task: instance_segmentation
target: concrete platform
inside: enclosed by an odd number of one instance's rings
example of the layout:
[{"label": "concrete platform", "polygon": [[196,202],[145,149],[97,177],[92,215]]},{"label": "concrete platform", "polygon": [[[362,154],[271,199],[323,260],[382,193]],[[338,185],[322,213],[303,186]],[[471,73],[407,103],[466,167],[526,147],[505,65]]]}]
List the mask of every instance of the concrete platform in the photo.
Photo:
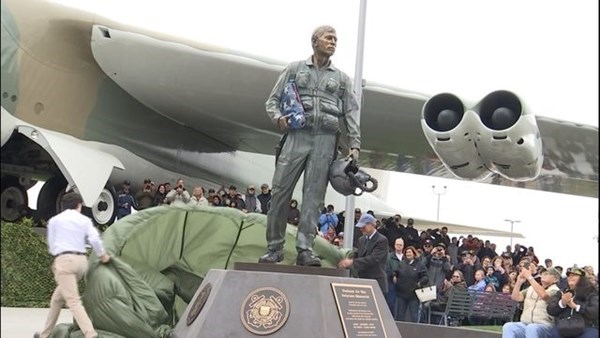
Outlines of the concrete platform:
[{"label": "concrete platform", "polygon": [[[0,337],[15,338],[31,338],[35,332],[41,330],[46,320],[49,309],[45,308],[13,308],[1,307],[1,326]],[[71,312],[67,309],[63,309],[58,320],[57,324],[64,323],[72,323],[73,319]]]},{"label": "concrete platform", "polygon": [[[31,338],[35,332],[41,330],[46,318],[49,309],[31,308],[11,308],[1,307],[1,326],[0,337],[15,338]],[[493,332],[487,331],[474,330],[467,327],[447,327],[423,324],[396,322],[398,328],[404,338],[442,337],[449,338],[501,338],[501,334]],[[72,315],[68,309],[63,309],[59,318],[58,323],[72,323]]]}]

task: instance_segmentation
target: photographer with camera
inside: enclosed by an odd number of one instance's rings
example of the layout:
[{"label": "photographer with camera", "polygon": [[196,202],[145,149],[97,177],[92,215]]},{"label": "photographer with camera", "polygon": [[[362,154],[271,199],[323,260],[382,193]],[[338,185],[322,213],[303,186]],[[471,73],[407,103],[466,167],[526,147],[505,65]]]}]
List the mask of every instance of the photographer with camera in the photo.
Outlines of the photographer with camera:
[{"label": "photographer with camera", "polygon": [[326,207],[324,211],[320,216],[319,218],[320,230],[322,234],[326,234],[328,231],[329,227],[333,226],[335,230],[338,224],[338,218],[337,214],[334,213],[334,206],[330,204]]},{"label": "photographer with camera", "polygon": [[514,252],[512,253],[513,265],[515,266],[519,264],[519,263],[526,254],[527,252],[527,248],[524,246],[519,245],[518,243],[514,245]]},{"label": "photographer with camera", "polygon": [[450,258],[445,251],[446,247],[444,243],[440,242],[432,249],[431,254],[428,258],[427,265],[429,280],[430,285],[436,285],[437,290],[441,290],[442,286],[447,274],[451,271],[451,267]]},{"label": "photographer with camera", "polygon": [[143,189],[137,192],[135,198],[137,205],[137,210],[142,210],[154,206],[154,198],[155,192],[152,187],[152,182],[149,178],[144,180],[144,184]]},{"label": "photographer with camera", "polygon": [[470,250],[461,252],[462,262],[458,263],[457,268],[462,272],[468,287],[475,284],[475,272],[482,269],[481,265],[476,258],[472,250]]},{"label": "photographer with camera", "polygon": [[175,188],[170,191],[167,195],[165,199],[171,206],[185,206],[190,202],[191,198],[189,192],[185,191],[184,181],[182,178],[178,178]]}]

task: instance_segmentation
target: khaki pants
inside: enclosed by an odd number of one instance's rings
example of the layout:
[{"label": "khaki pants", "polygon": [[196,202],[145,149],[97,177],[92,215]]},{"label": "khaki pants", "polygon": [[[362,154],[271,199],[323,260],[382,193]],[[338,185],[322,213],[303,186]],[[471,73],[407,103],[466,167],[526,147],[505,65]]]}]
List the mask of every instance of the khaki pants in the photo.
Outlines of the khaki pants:
[{"label": "khaki pants", "polygon": [[64,254],[55,258],[53,265],[53,270],[54,276],[57,286],[53,293],[51,300],[50,309],[45,326],[40,335],[43,338],[49,337],[52,330],[55,326],[62,308],[65,303],[71,311],[75,320],[86,338],[97,337],[97,334],[87,313],[81,302],[78,290],[77,282],[82,279],[87,270],[87,257],[83,255]]}]

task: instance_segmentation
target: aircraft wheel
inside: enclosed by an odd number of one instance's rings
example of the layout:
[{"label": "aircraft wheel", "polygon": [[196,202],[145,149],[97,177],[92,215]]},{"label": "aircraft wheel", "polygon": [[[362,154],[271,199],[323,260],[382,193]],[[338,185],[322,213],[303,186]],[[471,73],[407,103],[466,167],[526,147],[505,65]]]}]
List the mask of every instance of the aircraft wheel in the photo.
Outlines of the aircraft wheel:
[{"label": "aircraft wheel", "polygon": [[102,231],[113,223],[116,217],[117,204],[116,201],[116,192],[111,183],[107,183],[101,192],[99,197],[91,208],[83,207],[82,213],[92,218],[94,222]]},{"label": "aircraft wheel", "polygon": [[1,205],[1,218],[6,221],[11,222],[15,222],[23,216],[27,214],[28,206],[28,197],[26,189],[20,185],[18,177],[13,176],[4,176],[1,180],[1,191],[0,195]]},{"label": "aircraft wheel", "polygon": [[60,212],[60,201],[66,190],[67,182],[65,178],[61,175],[55,176],[46,181],[40,190],[38,197],[37,206],[39,217],[47,221],[53,216]]}]

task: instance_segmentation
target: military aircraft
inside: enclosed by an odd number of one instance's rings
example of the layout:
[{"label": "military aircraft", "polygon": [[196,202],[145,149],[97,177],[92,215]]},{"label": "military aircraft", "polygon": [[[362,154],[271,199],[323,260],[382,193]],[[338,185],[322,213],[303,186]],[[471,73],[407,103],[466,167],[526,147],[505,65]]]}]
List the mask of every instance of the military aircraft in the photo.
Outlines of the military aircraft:
[{"label": "military aircraft", "polygon": [[[54,2],[37,0],[2,0],[1,54],[2,152],[2,219],[14,220],[26,213],[27,189],[38,181],[45,181],[38,198],[38,211],[43,219],[57,213],[59,198],[67,186],[78,188],[96,224],[111,224],[116,216],[115,191],[124,179],[132,180],[134,190],[142,184],[132,179],[151,177],[157,182],[167,182],[179,177],[200,184],[217,186],[226,183],[244,184],[269,181],[272,173],[274,148],[280,136],[264,112],[264,101],[284,64],[278,61],[132,26]],[[598,197],[598,128],[539,116],[533,117],[519,97],[508,91],[495,91],[470,107],[451,93],[429,96],[367,81],[363,87],[361,167],[445,177],[461,177],[496,184],[587,196]],[[376,196],[367,197],[380,209],[394,211]],[[522,145],[528,146],[522,153],[509,151]],[[402,135],[402,141],[395,142],[388,135]],[[499,108],[501,118],[493,117]]]}]

